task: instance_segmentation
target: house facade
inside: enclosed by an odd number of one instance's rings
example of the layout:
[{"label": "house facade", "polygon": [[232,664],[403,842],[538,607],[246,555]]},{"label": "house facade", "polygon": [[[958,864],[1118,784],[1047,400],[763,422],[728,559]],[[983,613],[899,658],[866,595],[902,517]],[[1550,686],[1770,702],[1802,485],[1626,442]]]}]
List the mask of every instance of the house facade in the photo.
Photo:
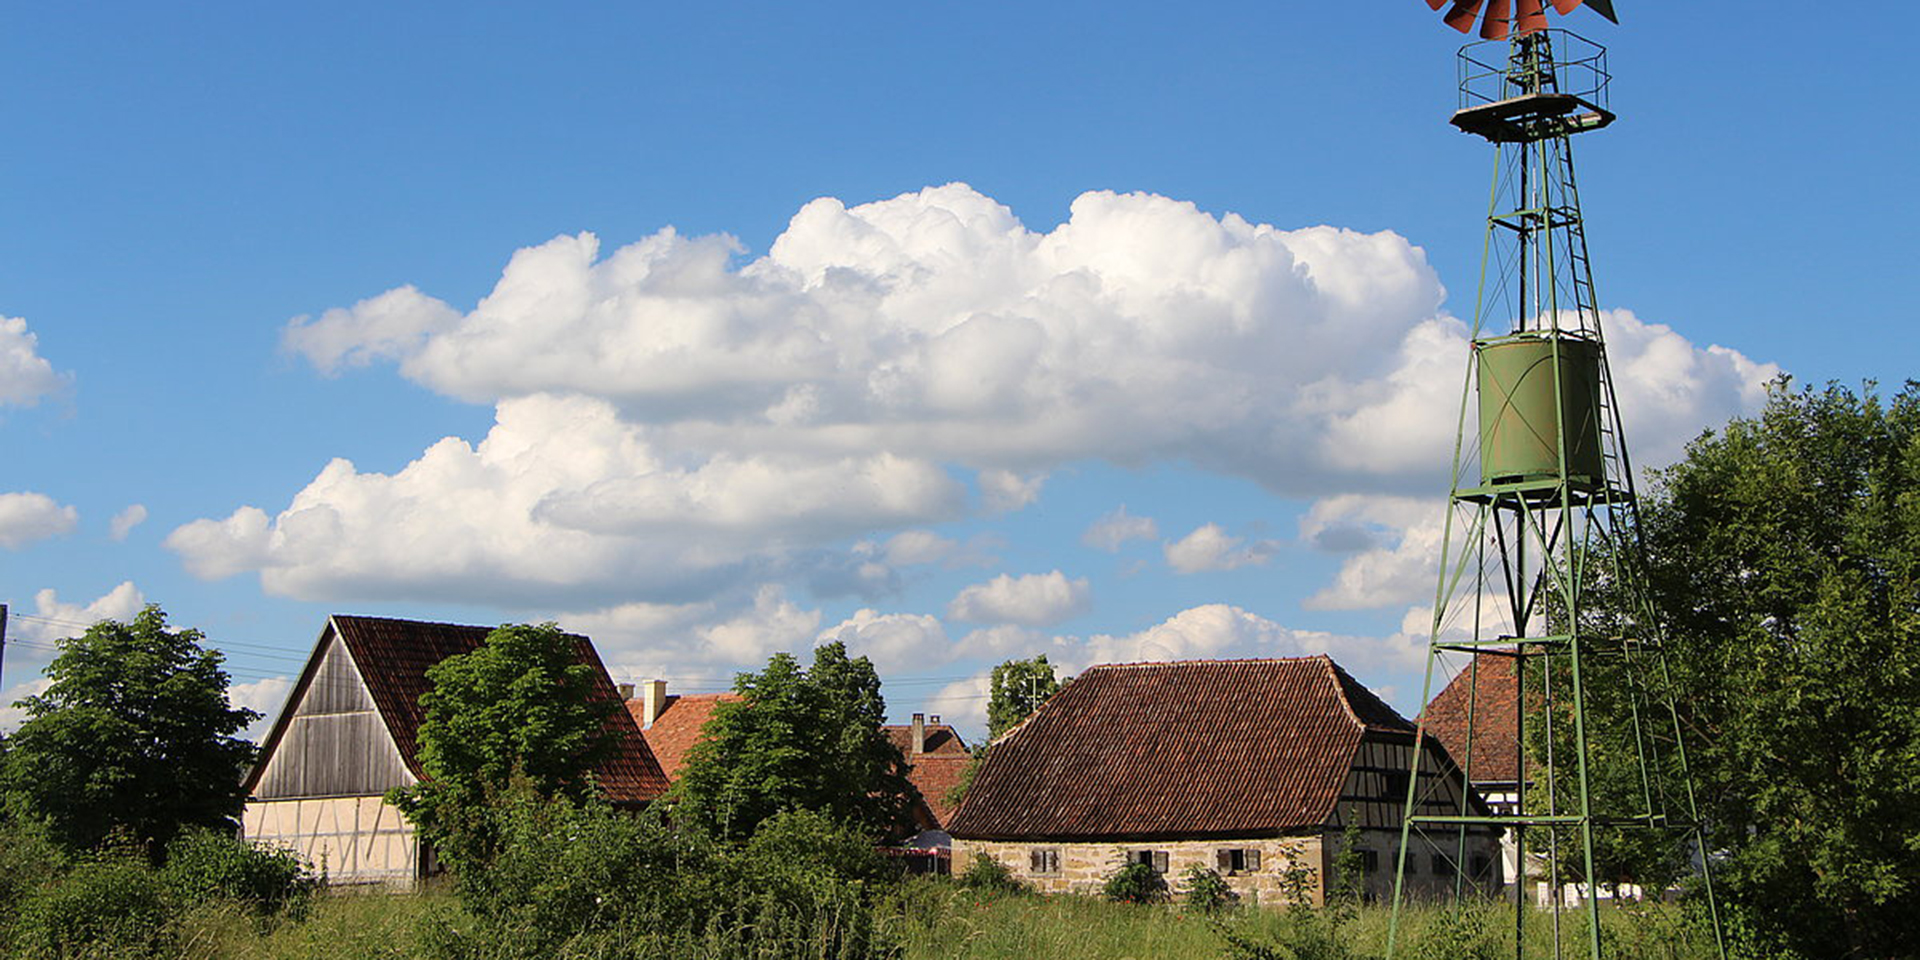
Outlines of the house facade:
[{"label": "house facade", "polygon": [[[330,883],[409,887],[436,870],[432,855],[413,828],[383,797],[389,789],[415,784],[423,775],[417,756],[417,732],[426,715],[418,700],[430,687],[425,670],[447,657],[478,649],[493,628],[335,614],[329,618],[303,670],[262,745],[261,756],[244,781],[249,796],[242,817],[242,836],[251,841],[292,849],[325,873]],[[667,781],[626,711],[615,710],[606,721],[615,752],[594,771],[600,787],[615,804],[638,805],[664,793]],[[618,695],[589,640],[578,637],[579,661],[595,668],[598,695],[617,703]]]},{"label": "house facade", "polygon": [[[1045,892],[1096,893],[1106,878],[1130,861],[1148,864],[1178,893],[1189,867],[1213,868],[1247,903],[1323,903],[1349,820],[1357,825],[1363,896],[1384,899],[1391,895],[1416,728],[1326,656],[1285,659],[1124,664],[1091,667],[995,743],[950,824],[956,870],[980,853],[997,860],[1019,879]],[[1409,855],[1409,894],[1430,900],[1450,896],[1463,884],[1488,893],[1499,888],[1498,839],[1492,830],[1476,829],[1462,843],[1414,838]],[[1481,808],[1445,750],[1429,737],[1422,754],[1420,794],[1435,813]]]}]

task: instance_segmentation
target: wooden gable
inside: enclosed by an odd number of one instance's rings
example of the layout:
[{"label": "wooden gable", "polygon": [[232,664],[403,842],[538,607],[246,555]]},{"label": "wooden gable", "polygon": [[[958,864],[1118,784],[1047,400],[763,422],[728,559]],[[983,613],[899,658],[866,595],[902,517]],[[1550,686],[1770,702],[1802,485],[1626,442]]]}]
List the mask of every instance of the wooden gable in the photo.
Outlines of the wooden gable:
[{"label": "wooden gable", "polygon": [[251,795],[261,800],[375,795],[415,782],[347,646],[330,624],[323,636],[316,663],[304,675],[263,749],[263,761],[254,773]]}]

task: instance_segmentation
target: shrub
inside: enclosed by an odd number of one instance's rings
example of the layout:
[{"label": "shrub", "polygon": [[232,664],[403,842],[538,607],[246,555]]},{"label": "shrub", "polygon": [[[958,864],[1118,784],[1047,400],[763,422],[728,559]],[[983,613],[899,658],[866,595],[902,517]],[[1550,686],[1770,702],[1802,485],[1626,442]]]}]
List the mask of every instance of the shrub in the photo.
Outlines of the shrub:
[{"label": "shrub", "polygon": [[242,905],[263,916],[291,907],[296,911],[302,910],[318,882],[302,859],[290,851],[261,847],[214,831],[196,830],[176,838],[167,848],[167,861],[159,876],[165,892],[182,906],[191,906],[214,900],[229,900]]},{"label": "shrub", "polygon": [[0,825],[0,932],[4,932],[5,924],[19,914],[21,905],[39,888],[61,876],[69,866],[63,850],[49,838],[44,830],[29,822],[17,821]]},{"label": "shrub", "polygon": [[1189,909],[1205,913],[1211,913],[1227,907],[1237,900],[1238,896],[1217,871],[1195,864],[1183,874],[1186,888],[1185,901]]},{"label": "shrub", "polygon": [[746,847],[745,855],[756,872],[779,874],[798,872],[809,874],[824,873],[832,878],[874,885],[897,880],[902,872],[899,863],[877,851],[872,838],[856,828],[838,823],[822,813],[800,810],[779,813],[761,823]]},{"label": "shrub", "polygon": [[1153,903],[1165,901],[1168,895],[1167,885],[1163,877],[1148,864],[1135,862],[1124,865],[1108,877],[1103,887],[1103,894],[1108,900],[1131,903]]},{"label": "shrub", "polygon": [[1014,893],[1024,892],[1026,888],[1001,861],[983,852],[976,852],[965,871],[960,875],[959,882],[964,886],[978,890]]},{"label": "shrub", "polygon": [[15,945],[31,956],[65,957],[85,953],[103,953],[114,956],[147,956],[161,952],[171,940],[167,904],[156,874],[145,863],[132,857],[112,856],[81,863],[56,883],[41,887],[26,899],[18,921]]}]

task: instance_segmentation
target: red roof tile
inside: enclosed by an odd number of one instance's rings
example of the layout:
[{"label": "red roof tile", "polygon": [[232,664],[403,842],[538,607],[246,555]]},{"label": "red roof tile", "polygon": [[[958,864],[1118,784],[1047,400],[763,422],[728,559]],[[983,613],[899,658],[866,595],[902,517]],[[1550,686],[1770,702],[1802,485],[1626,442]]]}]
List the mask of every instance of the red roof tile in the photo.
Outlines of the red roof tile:
[{"label": "red roof tile", "polygon": [[[1489,653],[1476,655],[1471,666],[1459,673],[1427,706],[1422,716],[1427,730],[1441,742],[1451,756],[1470,761],[1467,770],[1474,783],[1511,783],[1519,780],[1520,750],[1517,713],[1519,694],[1514,657]],[[1470,707],[1472,712],[1472,757],[1466,756]]]},{"label": "red roof tile", "polygon": [[[970,752],[956,730],[948,724],[929,724],[924,726],[923,754],[969,756]],[[882,726],[883,730],[903,756],[911,760],[911,725],[893,724]]]},{"label": "red roof tile", "polygon": [[950,823],[957,808],[948,798],[961,781],[965,770],[972,762],[972,756],[964,752],[952,753],[925,753],[911,761],[907,774],[908,778],[919,791],[934,822],[929,826],[942,830]]},{"label": "red roof tile", "polygon": [[1091,667],[995,744],[948,828],[957,839],[1026,839],[1263,836],[1327,823],[1365,733],[1411,736],[1415,728],[1328,658],[1122,664]]},{"label": "red roof tile", "polygon": [[[343,641],[409,771],[417,778],[424,777],[417,755],[417,733],[426,716],[419,699],[430,687],[425,671],[445,658],[477,649],[494,628],[374,617],[338,615],[331,617],[293,694],[301,697],[333,634]],[[629,804],[650,801],[665,791],[668,782],[627,712],[616,710],[608,716],[605,726],[615,745],[612,755],[595,769],[596,780],[610,801]],[[579,661],[594,668],[594,698],[620,702],[618,693],[589,639],[575,635]],[[292,709],[285,709],[263,745],[262,759],[249,778],[249,790],[277,743]]]},{"label": "red roof tile", "polygon": [[[669,781],[677,780],[688,751],[702,738],[705,725],[719,703],[742,701],[741,695],[734,693],[667,696],[662,710],[652,725],[641,731]],[[638,698],[626,702],[627,709],[637,724],[643,714],[644,702]]]}]

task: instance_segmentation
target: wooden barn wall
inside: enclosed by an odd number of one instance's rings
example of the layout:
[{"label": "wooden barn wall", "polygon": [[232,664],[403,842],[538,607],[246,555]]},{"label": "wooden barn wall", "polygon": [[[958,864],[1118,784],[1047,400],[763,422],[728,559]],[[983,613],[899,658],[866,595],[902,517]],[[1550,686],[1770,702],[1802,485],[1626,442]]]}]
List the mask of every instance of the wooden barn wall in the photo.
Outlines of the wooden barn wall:
[{"label": "wooden barn wall", "polygon": [[390,788],[413,782],[344,644],[336,636],[331,639],[312,680],[294,713],[253,794],[260,800],[294,798],[380,795]]}]

